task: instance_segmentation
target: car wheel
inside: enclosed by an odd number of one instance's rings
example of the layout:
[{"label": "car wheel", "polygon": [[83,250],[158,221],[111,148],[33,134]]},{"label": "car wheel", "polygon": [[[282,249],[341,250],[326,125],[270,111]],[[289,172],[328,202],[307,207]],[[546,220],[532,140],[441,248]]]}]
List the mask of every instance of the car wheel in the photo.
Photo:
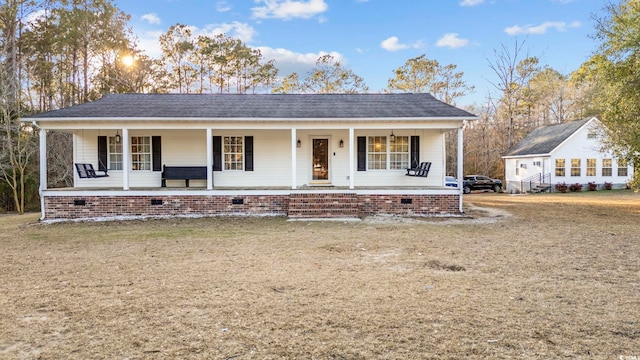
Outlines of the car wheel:
[{"label": "car wheel", "polygon": [[500,192],[501,190],[501,186],[497,185],[493,185],[495,186],[493,188],[494,192]]},{"label": "car wheel", "polygon": [[465,194],[469,194],[471,192],[471,188],[468,186],[464,186],[463,189],[463,193]]}]

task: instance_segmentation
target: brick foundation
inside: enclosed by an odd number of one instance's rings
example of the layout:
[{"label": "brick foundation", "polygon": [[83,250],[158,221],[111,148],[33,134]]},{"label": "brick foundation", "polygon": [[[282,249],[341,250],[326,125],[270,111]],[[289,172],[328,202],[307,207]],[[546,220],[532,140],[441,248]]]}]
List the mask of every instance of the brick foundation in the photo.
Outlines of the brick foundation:
[{"label": "brick foundation", "polygon": [[342,194],[304,193],[278,195],[153,195],[136,196],[132,195],[112,196],[61,196],[49,195],[44,198],[46,220],[109,217],[140,217],[197,215],[202,216],[233,215],[264,216],[288,216],[293,218],[330,217],[361,217],[379,214],[403,216],[425,216],[459,214],[459,195],[436,195],[432,194],[408,195],[390,195],[346,193]]}]

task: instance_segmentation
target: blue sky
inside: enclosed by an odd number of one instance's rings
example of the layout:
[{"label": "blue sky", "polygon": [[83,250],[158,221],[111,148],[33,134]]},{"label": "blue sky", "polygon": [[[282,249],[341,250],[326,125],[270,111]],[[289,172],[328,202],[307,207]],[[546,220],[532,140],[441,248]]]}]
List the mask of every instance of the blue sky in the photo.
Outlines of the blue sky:
[{"label": "blue sky", "polygon": [[565,74],[571,73],[590,57],[597,45],[588,36],[594,33],[592,15],[602,12],[603,0],[225,0],[116,0],[116,5],[132,17],[130,23],[142,49],[150,56],[159,57],[158,37],[172,25],[179,23],[191,26],[196,34],[213,34],[223,33],[245,41],[249,46],[261,49],[265,59],[275,59],[282,77],[294,71],[303,76],[312,68],[320,55],[330,54],[365,80],[371,92],[380,92],[386,87],[388,79],[393,76],[393,70],[403,65],[408,59],[424,54],[442,65],[455,64],[465,75],[464,79],[476,88],[475,93],[457,100],[459,106],[483,102],[489,93],[498,95],[491,83],[498,80],[488,65],[488,61],[494,59],[494,51],[504,44],[511,48],[515,40],[525,42],[524,48],[530,55],[540,57],[542,65],[547,65]]}]

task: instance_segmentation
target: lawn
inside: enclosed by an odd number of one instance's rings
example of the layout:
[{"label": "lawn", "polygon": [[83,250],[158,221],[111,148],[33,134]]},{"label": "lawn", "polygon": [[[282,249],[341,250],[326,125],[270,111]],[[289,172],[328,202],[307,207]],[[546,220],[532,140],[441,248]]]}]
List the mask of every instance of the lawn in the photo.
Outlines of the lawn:
[{"label": "lawn", "polygon": [[37,214],[0,216],[0,359],[62,358],[147,359],[386,359],[497,358],[548,359],[553,358],[640,359],[640,195],[629,191],[600,191],[579,193],[518,196],[488,193],[464,195],[468,217],[421,219],[374,218],[359,222],[291,222],[281,218],[220,218],[155,220],[116,222],[37,224]]}]

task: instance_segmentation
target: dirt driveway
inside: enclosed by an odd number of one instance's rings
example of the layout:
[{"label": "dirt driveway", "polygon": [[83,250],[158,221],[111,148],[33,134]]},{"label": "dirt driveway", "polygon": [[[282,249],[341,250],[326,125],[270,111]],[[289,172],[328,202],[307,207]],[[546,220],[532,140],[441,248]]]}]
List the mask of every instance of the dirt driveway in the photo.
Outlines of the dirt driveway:
[{"label": "dirt driveway", "polygon": [[640,359],[640,194],[624,191],[601,191],[593,193],[517,196],[483,193],[464,196],[468,217],[419,219],[376,218],[358,222],[290,222],[280,218],[210,218],[37,225],[37,215],[0,217],[0,359],[177,359],[390,359],[495,358],[549,359],[553,358]]}]

